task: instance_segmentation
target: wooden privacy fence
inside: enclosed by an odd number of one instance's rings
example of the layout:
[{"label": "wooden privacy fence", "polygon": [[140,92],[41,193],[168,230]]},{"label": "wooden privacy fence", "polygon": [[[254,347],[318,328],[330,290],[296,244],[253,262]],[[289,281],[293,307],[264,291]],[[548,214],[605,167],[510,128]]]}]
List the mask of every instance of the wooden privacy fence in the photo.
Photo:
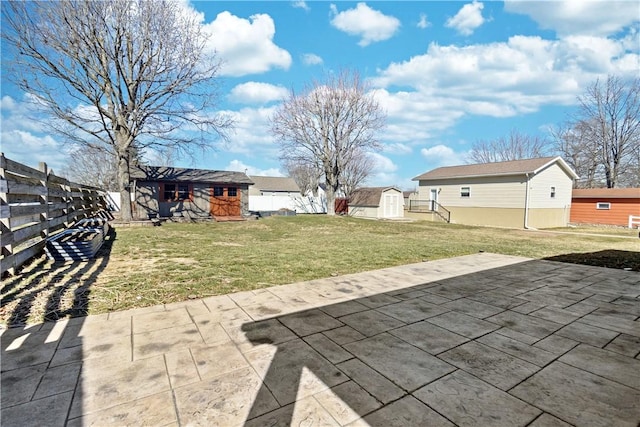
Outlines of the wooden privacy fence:
[{"label": "wooden privacy fence", "polygon": [[33,257],[39,255],[46,245],[47,238],[73,225],[76,221],[94,216],[105,209],[106,205],[103,190],[71,182],[64,178],[56,176],[50,171],[45,163],[40,163],[39,168],[35,169],[7,158],[0,152],[0,237],[1,243],[0,276],[8,272],[13,275],[19,267]]}]

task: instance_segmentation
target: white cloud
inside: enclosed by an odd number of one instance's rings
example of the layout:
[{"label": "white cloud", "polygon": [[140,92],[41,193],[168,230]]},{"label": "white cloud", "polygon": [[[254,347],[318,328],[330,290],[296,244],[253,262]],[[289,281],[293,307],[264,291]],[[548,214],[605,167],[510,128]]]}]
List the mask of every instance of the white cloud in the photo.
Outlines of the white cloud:
[{"label": "white cloud", "polygon": [[[415,56],[404,62],[390,64],[386,69],[379,70],[377,78],[371,79],[373,85],[382,88],[403,88],[393,94],[390,89],[379,90],[379,101],[388,111],[390,126],[389,133],[394,134],[395,120],[402,125],[408,122],[408,127],[399,131],[416,134],[416,139],[426,138],[431,130],[449,128],[461,115],[469,114],[505,117],[538,111],[544,105],[574,105],[578,96],[594,80],[610,74],[625,76],[637,76],[638,48],[633,51],[628,50],[627,41],[593,37],[577,36],[559,40],[545,40],[539,37],[513,36],[507,42],[462,46],[440,46],[432,43],[425,54]],[[420,123],[418,130],[411,128]]]},{"label": "white cloud", "polygon": [[426,159],[429,164],[437,165],[433,167],[436,167],[456,165],[462,164],[464,155],[460,153],[456,153],[454,150],[447,146],[441,144],[427,148],[422,148],[420,151],[421,155]]},{"label": "white cloud", "polygon": [[417,27],[423,29],[424,29],[431,26],[431,23],[428,21],[427,16],[426,14],[422,13],[421,12],[419,22],[417,23]]},{"label": "white cloud", "polygon": [[292,1],[291,3],[294,8],[299,8],[309,12],[310,8],[306,2],[302,0],[294,0],[296,1]]},{"label": "white cloud", "polygon": [[287,88],[266,83],[256,82],[247,82],[235,86],[231,91],[228,97],[231,101],[238,103],[251,104],[263,104],[275,101],[279,101],[287,96],[288,92]]},{"label": "white cloud", "polygon": [[485,21],[482,15],[483,3],[474,0],[472,3],[464,5],[455,16],[447,20],[445,24],[446,27],[453,28],[461,34],[467,36],[472,34],[474,30],[481,26]]},{"label": "white cloud", "polygon": [[58,176],[65,170],[69,160],[68,155],[68,150],[58,141],[50,135],[42,134],[36,134],[25,131],[17,130],[5,130],[4,125],[0,136],[2,143],[2,149],[6,157],[15,161],[37,169],[40,162],[45,162]]},{"label": "white cloud", "polygon": [[233,159],[223,170],[230,171],[244,172],[248,175],[268,176],[281,177],[285,175],[277,168],[261,169],[256,167],[248,165],[239,160]]},{"label": "white cloud", "polygon": [[234,131],[229,137],[225,147],[225,151],[235,153],[239,153],[251,156],[273,157],[274,158],[278,156],[278,149],[271,134],[269,120],[275,111],[275,107],[248,108],[248,107],[236,111],[228,110],[221,113],[226,114],[234,121]]},{"label": "white cloud", "polygon": [[288,51],[277,46],[273,41],[275,33],[275,25],[273,19],[268,14],[259,14],[253,15],[248,19],[243,19],[226,11],[220,13],[213,22],[204,25],[205,31],[212,33],[209,49],[219,55],[223,62],[220,75],[237,77],[243,75],[263,73],[275,67],[287,70],[290,66],[292,61],[291,56]]},{"label": "white cloud", "polygon": [[315,54],[312,53],[302,54],[302,60],[305,65],[320,65],[323,63],[323,59],[319,56]]},{"label": "white cloud", "polygon": [[591,1],[575,0],[553,1],[507,1],[505,3],[505,11],[529,16],[538,23],[541,28],[556,31],[560,36],[575,35],[583,35],[604,36],[614,34],[633,24],[637,24],[640,20],[639,8],[637,1]]},{"label": "white cloud", "polygon": [[393,154],[397,154],[402,155],[411,154],[413,150],[408,144],[397,142],[389,143],[384,144],[382,150],[387,153]]},{"label": "white cloud", "polygon": [[375,186],[386,186],[397,185],[399,178],[396,173],[398,171],[398,167],[390,158],[378,153],[370,153],[370,155],[373,159],[375,165],[372,176],[371,174],[364,185]]},{"label": "white cloud", "polygon": [[330,23],[336,28],[348,34],[361,37],[361,40],[357,43],[363,47],[375,42],[386,40],[392,37],[401,25],[399,20],[392,16],[385,15],[379,11],[372,9],[363,2],[357,4],[356,8],[340,12],[337,11],[337,7],[332,3],[331,10],[334,16]]}]

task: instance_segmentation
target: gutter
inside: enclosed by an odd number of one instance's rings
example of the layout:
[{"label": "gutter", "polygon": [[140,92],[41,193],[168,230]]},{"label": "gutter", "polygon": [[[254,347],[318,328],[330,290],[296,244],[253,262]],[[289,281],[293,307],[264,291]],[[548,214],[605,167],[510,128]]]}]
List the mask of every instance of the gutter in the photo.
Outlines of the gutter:
[{"label": "gutter", "polygon": [[526,183],[525,192],[525,203],[524,224],[524,228],[527,229],[531,229],[528,224],[529,210],[529,201],[530,197],[529,184],[529,172],[525,173],[526,178],[525,185]]}]

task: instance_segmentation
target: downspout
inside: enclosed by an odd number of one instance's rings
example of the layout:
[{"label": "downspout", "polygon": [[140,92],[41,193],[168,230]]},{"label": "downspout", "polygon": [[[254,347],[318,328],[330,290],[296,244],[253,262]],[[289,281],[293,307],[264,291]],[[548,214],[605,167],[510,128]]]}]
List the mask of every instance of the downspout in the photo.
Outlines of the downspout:
[{"label": "downspout", "polygon": [[525,173],[526,177],[525,185],[526,183],[525,192],[525,203],[524,222],[524,227],[525,229],[529,229],[528,221],[529,211],[529,172]]}]

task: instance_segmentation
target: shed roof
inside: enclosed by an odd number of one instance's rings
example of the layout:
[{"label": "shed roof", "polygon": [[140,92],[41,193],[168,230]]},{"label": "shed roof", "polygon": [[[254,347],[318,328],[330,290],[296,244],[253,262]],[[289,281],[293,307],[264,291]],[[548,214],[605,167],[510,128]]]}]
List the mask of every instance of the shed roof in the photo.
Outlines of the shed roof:
[{"label": "shed roof", "polygon": [[131,179],[143,181],[155,181],[197,182],[218,183],[243,184],[253,184],[253,182],[244,172],[228,171],[221,171],[201,169],[196,169],[180,168],[160,166],[138,166],[131,169]]},{"label": "shed roof", "polygon": [[554,162],[558,162],[563,169],[574,179],[578,177],[572,169],[559,157],[545,157],[539,158],[500,162],[475,164],[444,167],[437,168],[415,177],[411,180],[415,181],[454,178],[467,178],[472,177],[495,176],[523,175],[529,173],[537,173]]},{"label": "shed roof", "polygon": [[379,207],[382,193],[388,190],[393,189],[399,192],[401,192],[398,188],[394,187],[362,187],[354,191],[352,195],[349,199],[349,206],[362,206]]},{"label": "shed roof", "polygon": [[261,191],[284,192],[300,192],[300,189],[293,178],[289,177],[256,176],[250,176],[250,178],[253,182],[255,187]]},{"label": "shed roof", "polygon": [[635,198],[640,199],[640,188],[598,188],[594,189],[573,189],[572,194],[572,198],[600,198],[604,199],[625,198]]}]

